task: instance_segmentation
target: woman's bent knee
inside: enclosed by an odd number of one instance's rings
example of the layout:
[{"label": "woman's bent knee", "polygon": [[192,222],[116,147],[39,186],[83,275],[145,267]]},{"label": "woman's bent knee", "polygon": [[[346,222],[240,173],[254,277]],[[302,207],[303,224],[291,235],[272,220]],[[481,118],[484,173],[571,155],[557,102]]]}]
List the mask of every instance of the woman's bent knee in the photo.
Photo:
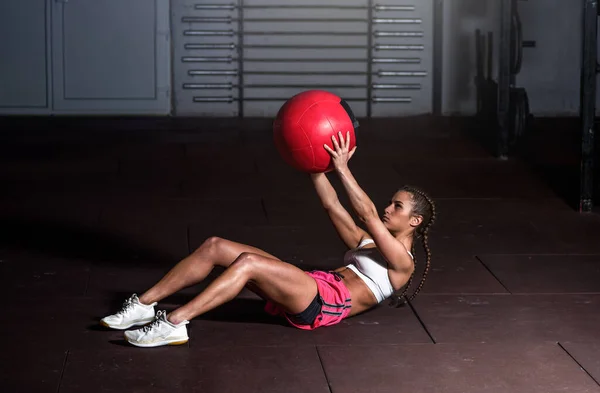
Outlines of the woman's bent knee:
[{"label": "woman's bent knee", "polygon": [[242,252],[233,262],[230,267],[233,268],[246,270],[250,270],[256,266],[256,265],[263,257],[255,253],[247,252]]},{"label": "woman's bent knee", "polygon": [[196,252],[200,251],[213,250],[218,249],[223,240],[224,239],[214,236],[212,236],[208,238],[196,249]]},{"label": "woman's bent knee", "polygon": [[232,265],[239,265],[243,264],[243,265],[251,263],[256,261],[257,259],[262,258],[261,256],[255,253],[249,252],[243,252],[239,254],[239,255],[235,260]]}]

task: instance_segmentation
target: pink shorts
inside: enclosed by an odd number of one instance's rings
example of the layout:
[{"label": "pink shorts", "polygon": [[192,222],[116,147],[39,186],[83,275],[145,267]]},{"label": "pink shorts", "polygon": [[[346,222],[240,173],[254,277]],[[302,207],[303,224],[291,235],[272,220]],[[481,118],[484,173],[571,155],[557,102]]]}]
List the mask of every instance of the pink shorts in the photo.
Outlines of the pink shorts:
[{"label": "pink shorts", "polygon": [[351,310],[351,299],[349,291],[339,276],[335,273],[315,270],[310,272],[304,272],[316,280],[318,292],[317,297],[322,308],[311,325],[303,325],[295,323],[284,310],[269,300],[265,306],[265,311],[272,315],[283,315],[291,325],[297,328],[305,330],[313,330],[321,326],[327,326],[337,324],[347,317]]}]

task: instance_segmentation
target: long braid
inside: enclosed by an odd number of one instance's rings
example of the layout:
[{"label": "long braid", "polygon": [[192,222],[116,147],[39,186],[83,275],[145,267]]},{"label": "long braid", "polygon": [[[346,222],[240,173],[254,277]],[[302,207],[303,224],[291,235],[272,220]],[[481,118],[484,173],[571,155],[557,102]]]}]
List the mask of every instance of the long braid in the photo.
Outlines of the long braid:
[{"label": "long braid", "polygon": [[422,191],[417,189],[414,190],[425,199],[428,203],[430,207],[431,211],[431,216],[429,220],[426,224],[421,231],[416,232],[421,235],[423,248],[426,254],[426,261],[425,268],[422,279],[419,285],[413,294],[410,298],[411,302],[415,298],[422,288],[430,268],[431,260],[431,253],[428,242],[428,233],[431,226],[436,218],[436,212],[435,205],[431,198]]},{"label": "long braid", "polygon": [[416,268],[415,246],[413,241],[413,243],[411,249],[411,253],[413,256],[413,261],[415,268],[412,273],[406,285],[405,286],[404,290],[399,296],[400,299],[404,299],[404,304],[406,301],[406,295],[412,283],[415,274]]},{"label": "long braid", "polygon": [[431,215],[420,225],[424,225],[417,228],[415,236],[422,239],[422,245],[426,255],[426,261],[423,276],[415,292],[408,299],[406,295],[412,283],[416,270],[416,258],[414,241],[411,248],[411,252],[413,256],[414,269],[402,293],[393,299],[391,304],[396,307],[399,307],[414,299],[421,290],[427,277],[431,263],[431,253],[428,242],[429,231],[436,218],[436,212],[435,205],[432,199],[421,190],[410,186],[405,186],[400,189],[409,192],[413,194],[413,198],[419,203],[421,199],[427,203],[427,208],[418,203],[417,204],[416,214],[427,215]]}]

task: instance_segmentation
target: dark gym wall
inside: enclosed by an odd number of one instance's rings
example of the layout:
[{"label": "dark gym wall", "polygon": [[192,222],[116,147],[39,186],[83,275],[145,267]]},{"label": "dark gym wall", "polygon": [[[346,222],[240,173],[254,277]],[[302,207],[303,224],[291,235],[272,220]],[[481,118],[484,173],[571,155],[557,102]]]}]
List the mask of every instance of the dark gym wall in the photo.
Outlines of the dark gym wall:
[{"label": "dark gym wall", "polygon": [[[527,89],[532,114],[538,116],[578,116],[581,55],[581,36],[582,0],[529,0],[517,2],[523,28],[524,40],[536,41],[536,48],[524,48],[522,68],[517,78],[517,85]],[[474,83],[475,71],[475,30],[480,29],[484,34],[490,31],[494,33],[494,73],[497,74],[498,51],[500,24],[500,1],[476,0],[444,0],[444,22],[442,108],[443,114],[454,114],[469,115],[475,113],[476,88]]]}]

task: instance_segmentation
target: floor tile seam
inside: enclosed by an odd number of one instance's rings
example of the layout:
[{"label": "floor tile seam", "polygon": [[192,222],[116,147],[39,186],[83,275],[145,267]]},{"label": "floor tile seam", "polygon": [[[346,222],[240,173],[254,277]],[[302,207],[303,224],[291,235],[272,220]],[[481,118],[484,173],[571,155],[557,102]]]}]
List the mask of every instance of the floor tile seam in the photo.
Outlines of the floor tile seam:
[{"label": "floor tile seam", "polygon": [[[506,340],[498,341],[450,341],[424,342],[389,343],[350,344],[316,344],[317,348],[354,347],[427,347],[442,347],[461,346],[465,345],[472,346],[476,345],[479,346],[503,346],[507,345]],[[533,341],[529,344],[536,346],[544,345],[545,346],[553,346],[557,345],[557,340],[541,340],[539,341]],[[519,340],[515,340],[515,346],[521,347],[524,344]]]},{"label": "floor tile seam", "polygon": [[[486,155],[478,156],[472,155],[474,156],[451,156],[439,158],[432,158],[427,161],[428,164],[434,162],[436,163],[441,162],[448,160],[462,162],[470,162],[475,161],[479,162],[483,161],[491,163],[495,163],[499,166],[504,165],[515,165],[522,164],[521,160],[516,159],[512,160],[500,161],[495,157]],[[411,157],[406,160],[418,160],[418,157],[414,158]],[[376,151],[369,151],[368,153],[376,154]],[[387,146],[387,143],[379,143],[382,145]]]},{"label": "floor tile seam", "polygon": [[430,332],[425,323],[420,316],[411,301],[409,300],[407,303],[413,313],[413,314],[417,319],[422,328],[426,331],[425,332],[433,344],[437,343],[432,333]]},{"label": "floor tile seam", "polygon": [[512,293],[502,292],[432,292],[426,291],[428,292],[421,292],[419,296],[510,296]]},{"label": "floor tile seam", "polygon": [[373,343],[363,344],[359,343],[357,344],[353,343],[347,344],[323,344],[317,343],[316,346],[318,348],[335,348],[344,347],[348,348],[355,347],[403,347],[428,346],[437,346],[441,344],[436,342],[436,343],[430,341],[428,342],[414,342],[392,343]]},{"label": "floor tile seam", "polygon": [[[465,201],[495,202],[500,204],[504,202],[508,202],[512,203],[517,202],[529,202],[543,200],[552,200],[556,199],[552,196],[543,197],[538,195],[536,195],[525,197],[495,197],[483,196],[479,197],[473,196],[469,197],[461,196],[463,197],[458,196],[454,197],[450,196],[436,196],[434,192],[429,192],[436,203],[440,201],[444,202]],[[526,208],[530,211],[530,206]]]},{"label": "floor tile seam", "polygon": [[543,339],[537,340],[530,337],[524,338],[516,338],[510,337],[510,338],[494,340],[495,339],[487,340],[456,340],[458,341],[440,339],[434,344],[437,346],[447,345],[451,346],[464,345],[470,345],[509,346],[513,345],[519,348],[523,346],[552,346],[556,345],[558,340],[556,338],[548,339]]},{"label": "floor tile seam", "polygon": [[[179,196],[159,195],[148,195],[144,198],[142,198],[137,195],[132,196],[128,193],[116,197],[110,196],[101,199],[116,200],[121,203],[130,202],[136,202],[137,204],[145,202],[153,202],[157,203],[167,202],[171,203],[178,202],[176,203],[185,202],[216,202],[245,201],[252,200],[259,201],[261,197],[255,196],[225,197],[204,197],[184,195]],[[298,202],[304,199],[298,198]],[[73,196],[79,196],[79,192],[77,194]]]},{"label": "floor tile seam", "polygon": [[[419,298],[450,297],[468,297],[481,296],[502,298],[503,297],[550,297],[555,296],[572,297],[589,296],[596,297],[600,296],[600,292],[546,292],[524,293],[519,292],[515,293],[420,293]],[[88,290],[86,294],[75,294],[53,295],[53,299],[64,301],[111,301],[107,298],[105,293],[101,293],[93,294]],[[32,301],[43,299],[47,299],[47,292],[41,292],[38,294],[19,294],[19,300]],[[112,290],[106,289],[107,292]]]},{"label": "floor tile seam", "polygon": [[573,362],[578,365],[580,369],[584,371],[598,386],[600,386],[600,382],[576,359],[565,347],[561,342],[557,342],[556,344],[571,358]]},{"label": "floor tile seam", "polygon": [[493,278],[505,289],[507,293],[512,294],[511,290],[507,287],[493,271],[485,263],[479,256],[475,256],[476,260],[478,260]]},{"label": "floor tile seam", "polygon": [[[557,198],[553,196],[543,197],[538,196],[532,197],[490,197],[464,196],[462,197],[436,197],[435,200],[448,201],[474,201],[500,201],[513,202],[537,200],[554,200]],[[155,196],[149,195],[146,199],[150,201],[176,201],[183,200],[205,202],[223,201],[223,198],[213,197],[205,197],[185,195],[177,196]],[[225,200],[257,200],[260,198],[256,196],[248,196],[244,197],[230,197]],[[285,199],[301,201],[304,201],[304,198],[289,196]],[[129,194],[124,194],[124,199],[128,199],[137,201],[141,198],[135,197],[128,197]],[[274,199],[277,197],[267,193],[267,199]],[[76,196],[78,196],[83,191],[77,191]]]},{"label": "floor tile seam", "polygon": [[596,256],[600,257],[600,253],[479,253],[473,256],[477,258],[480,257],[484,258],[490,256],[488,257],[507,256],[533,256],[531,257],[540,256],[592,256],[592,257]]},{"label": "floor tile seam", "polygon": [[591,292],[512,292],[511,295],[516,296],[558,296],[556,295],[565,296],[600,296],[600,291],[593,291]]},{"label": "floor tile seam", "polygon": [[185,196],[185,186],[186,180],[182,179],[183,180],[178,181],[176,185],[176,192],[177,198],[184,198]]},{"label": "floor tile seam", "polygon": [[187,348],[195,350],[208,350],[217,349],[221,350],[226,349],[245,349],[268,348],[272,349],[283,348],[291,349],[296,348],[303,348],[314,347],[316,343],[312,342],[301,344],[234,344],[196,344],[197,340],[194,340],[192,335],[194,330],[192,328]]},{"label": "floor tile seam", "polygon": [[[90,294],[83,295],[79,294],[75,295],[69,294],[62,295],[58,294],[52,294],[52,300],[56,300],[67,301],[67,300],[74,301],[86,301],[101,300],[105,302],[110,302],[112,299],[107,299],[106,295],[88,295]],[[31,295],[25,294],[19,294],[18,299],[12,299],[11,303],[16,303],[21,300],[36,300],[43,299],[48,300],[48,292],[41,292],[38,294]],[[10,309],[10,306],[7,308]]]},{"label": "floor tile seam", "polygon": [[267,225],[271,223],[270,219],[269,218],[268,210],[269,210],[266,205],[266,201],[264,197],[261,196],[260,200],[262,212],[264,215]]},{"label": "floor tile seam", "polygon": [[65,372],[68,360],[68,359],[70,353],[70,349],[69,349],[65,351],[65,356],[58,384],[56,389],[56,393],[59,393]]},{"label": "floor tile seam", "polygon": [[500,293],[472,292],[448,292],[434,293],[430,292],[426,293],[422,293],[421,295],[426,296],[483,296],[495,297],[508,296],[557,296],[585,296],[589,295],[593,296],[600,295],[600,291],[595,292],[522,292]]},{"label": "floor tile seam", "polygon": [[[213,197],[203,198],[205,197],[182,196],[155,196],[149,195],[141,196],[145,194],[145,190],[140,190],[140,194],[133,195],[130,193],[126,193],[120,196],[108,196],[104,198],[101,198],[104,208],[106,203],[111,203],[115,209],[126,207],[128,204],[135,203],[143,206],[144,203],[155,205],[175,205],[186,202],[208,204],[212,203],[243,202],[260,202],[263,197],[255,196],[230,198]],[[60,195],[64,197],[65,193],[61,191]],[[73,196],[81,197],[79,193]],[[300,198],[298,201],[302,201]]]},{"label": "floor tile seam", "polygon": [[83,291],[82,296],[87,296],[88,292],[89,286],[94,268],[94,264],[90,264],[88,268],[85,286]]},{"label": "floor tile seam", "polygon": [[483,347],[508,346],[514,345],[515,347],[520,348],[524,345],[537,346],[554,346],[558,344],[557,340],[553,339],[533,340],[529,339],[525,340],[519,339],[507,339],[503,340],[488,340],[484,341],[478,340],[456,340],[438,340],[434,343],[430,342],[427,343],[423,342],[389,343],[350,344],[317,344],[316,346],[320,348],[337,348],[341,347],[345,348],[358,347],[427,347],[425,346],[438,347],[479,346]]},{"label": "floor tile seam", "polygon": [[333,393],[332,385],[330,380],[327,374],[319,349],[319,347],[315,345],[315,349],[323,374],[327,383],[328,388],[330,393]]},{"label": "floor tile seam", "polygon": [[507,297],[544,296],[574,296],[572,297],[581,296],[600,296],[600,292],[521,292],[499,293],[451,293],[420,293],[418,297],[438,297],[477,296],[500,297]]}]

